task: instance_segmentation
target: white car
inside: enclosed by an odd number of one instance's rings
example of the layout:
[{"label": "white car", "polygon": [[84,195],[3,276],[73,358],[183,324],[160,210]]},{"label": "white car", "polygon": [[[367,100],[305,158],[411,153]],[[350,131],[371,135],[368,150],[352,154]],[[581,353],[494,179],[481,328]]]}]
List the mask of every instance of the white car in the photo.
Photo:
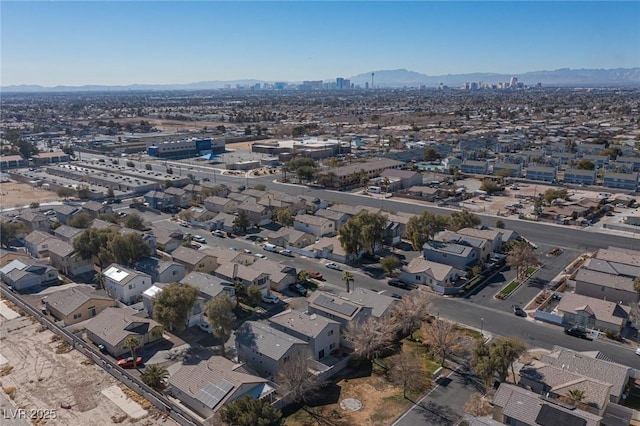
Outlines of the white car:
[{"label": "white car", "polygon": [[252,251],[249,249],[244,249],[244,252],[247,254],[252,254]]},{"label": "white car", "polygon": [[253,255],[257,258],[263,259],[267,259],[268,258],[264,255],[260,253],[257,253]]},{"label": "white car", "polygon": [[638,347],[635,352],[637,356],[638,354],[640,357],[640,347]]},{"label": "white car", "polygon": [[341,270],[340,266],[338,264],[331,262],[325,265],[327,268],[339,271]]},{"label": "white car", "polygon": [[278,297],[274,295],[270,294],[269,294],[262,296],[262,301],[266,303],[275,304],[279,303],[280,301]]},{"label": "white car", "polygon": [[205,238],[199,235],[194,235],[192,238],[192,240],[197,242],[199,243],[206,244],[207,242]]},{"label": "white car", "polygon": [[212,334],[213,332],[213,330],[208,322],[200,322],[198,326],[201,330],[207,333]]},{"label": "white car", "polygon": [[54,215],[57,213],[53,210],[49,210],[44,213],[44,214],[48,216]]},{"label": "white car", "polygon": [[284,250],[280,250],[278,253],[281,255],[289,257],[293,257],[293,254],[291,250],[287,249],[282,249]]}]

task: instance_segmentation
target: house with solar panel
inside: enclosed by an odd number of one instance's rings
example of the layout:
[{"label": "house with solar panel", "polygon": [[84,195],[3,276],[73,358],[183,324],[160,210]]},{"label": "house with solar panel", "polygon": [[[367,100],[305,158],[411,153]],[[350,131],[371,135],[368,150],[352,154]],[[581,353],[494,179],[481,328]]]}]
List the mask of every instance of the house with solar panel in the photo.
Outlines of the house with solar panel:
[{"label": "house with solar panel", "polygon": [[248,370],[244,364],[236,364],[220,356],[214,356],[195,365],[184,365],[173,374],[168,381],[170,394],[203,418],[206,425],[208,421],[222,406],[248,394],[255,399],[267,400],[271,402],[275,391],[274,385],[266,379],[257,376]]},{"label": "house with solar panel", "polygon": [[373,307],[368,307],[347,299],[328,292],[317,290],[308,298],[308,313],[321,315],[326,318],[334,320],[340,323],[342,328],[346,328],[350,323],[365,320],[372,315]]},{"label": "house with solar panel", "polygon": [[131,304],[140,301],[144,292],[152,286],[152,280],[151,275],[130,269],[118,264],[112,264],[104,270],[104,288],[111,297],[120,301],[126,304]]}]

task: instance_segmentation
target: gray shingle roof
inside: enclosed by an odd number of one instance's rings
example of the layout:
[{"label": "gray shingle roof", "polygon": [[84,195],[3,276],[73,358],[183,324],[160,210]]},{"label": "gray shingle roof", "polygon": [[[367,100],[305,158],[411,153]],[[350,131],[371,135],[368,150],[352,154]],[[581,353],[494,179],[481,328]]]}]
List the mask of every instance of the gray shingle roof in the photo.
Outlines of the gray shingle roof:
[{"label": "gray shingle roof", "polygon": [[144,335],[154,328],[161,325],[152,319],[143,318],[133,315],[137,312],[131,309],[107,308],[91,320],[86,326],[87,330],[91,332],[111,345],[116,346],[125,339],[128,335],[140,336]]},{"label": "gray shingle roof", "polygon": [[292,346],[297,345],[307,345],[303,341],[262,323],[254,321],[247,321],[236,331],[236,342],[246,347],[252,348],[265,356],[277,361],[283,357]]},{"label": "gray shingle roof", "polygon": [[115,303],[113,299],[99,292],[88,286],[79,285],[49,294],[44,299],[46,304],[54,308],[65,316],[70,314],[87,302],[91,300],[98,300],[111,301]]},{"label": "gray shingle roof", "polygon": [[277,324],[301,334],[312,338],[316,337],[325,330],[328,325],[333,324],[340,324],[337,322],[315,314],[309,315],[290,309],[273,316],[268,320],[273,324]]}]

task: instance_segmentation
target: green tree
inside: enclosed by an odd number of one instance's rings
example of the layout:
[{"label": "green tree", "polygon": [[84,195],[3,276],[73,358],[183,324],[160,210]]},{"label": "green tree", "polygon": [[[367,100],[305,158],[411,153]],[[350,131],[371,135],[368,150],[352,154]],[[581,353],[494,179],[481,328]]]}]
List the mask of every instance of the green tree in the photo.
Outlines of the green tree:
[{"label": "green tree", "polygon": [[565,200],[568,199],[568,193],[566,189],[559,189],[551,188],[547,190],[546,190],[543,196],[543,200],[544,200],[546,204],[551,204],[552,201],[556,199],[561,199]]},{"label": "green tree", "polygon": [[56,194],[60,197],[65,199],[66,200],[70,197],[72,197],[76,195],[76,190],[73,188],[62,186],[56,190]]},{"label": "green tree", "polygon": [[9,247],[11,242],[18,236],[25,232],[25,228],[23,224],[19,223],[4,222],[0,222],[0,240],[3,247]]},{"label": "green tree", "polygon": [[575,167],[576,169],[585,170],[595,170],[595,163],[589,159],[583,158],[576,162]]},{"label": "green tree", "polygon": [[113,213],[105,213],[98,215],[97,219],[101,220],[115,224],[119,224],[118,216],[117,216]]},{"label": "green tree", "polygon": [[459,212],[453,212],[450,217],[449,222],[449,226],[453,231],[457,231],[464,228],[475,228],[481,224],[481,219],[476,215],[466,210],[463,210]]},{"label": "green tree", "polygon": [[500,169],[494,173],[494,175],[503,178],[507,178],[512,176],[512,170],[510,169],[504,168],[506,169]]},{"label": "green tree", "polygon": [[349,293],[351,291],[350,286],[354,281],[354,277],[353,276],[350,272],[346,271],[345,271],[342,277],[342,279],[345,283],[346,285],[347,293]]},{"label": "green tree", "polygon": [[77,189],[77,196],[82,200],[88,200],[92,197],[92,193],[88,185],[79,185]]},{"label": "green tree", "polygon": [[199,294],[199,289],[188,284],[172,283],[162,288],[161,292],[158,294],[153,303],[153,318],[161,324],[166,329],[170,331],[177,330],[185,330],[189,314]]},{"label": "green tree", "polygon": [[138,214],[134,213],[133,213],[128,216],[127,217],[124,223],[125,227],[132,229],[139,230],[137,231],[142,231],[147,228],[146,227],[142,219]]},{"label": "green tree", "polygon": [[424,244],[432,239],[439,232],[445,229],[448,224],[448,218],[445,216],[439,216],[425,210],[418,216],[413,216],[408,220],[404,237],[410,241],[415,251],[421,251]]},{"label": "green tree", "polygon": [[133,363],[134,369],[137,365],[136,360],[136,350],[140,345],[140,341],[135,336],[131,335],[129,335],[125,340],[123,344],[123,347],[127,348],[131,351],[131,355],[133,358]]},{"label": "green tree", "polygon": [[236,217],[235,217],[233,221],[233,225],[235,230],[239,230],[244,233],[250,225],[250,221],[248,216],[244,210],[239,210]]},{"label": "green tree", "polygon": [[388,274],[391,275],[394,269],[398,267],[399,263],[400,263],[397,257],[393,255],[390,255],[385,257],[380,261],[380,265],[383,270]]},{"label": "green tree", "polygon": [[35,144],[32,143],[21,138],[20,137],[16,143],[18,150],[24,159],[28,159],[39,152]]},{"label": "green tree", "polygon": [[105,274],[101,271],[97,271],[99,272],[96,272],[93,278],[93,281],[99,289],[103,289],[106,287],[104,286]]},{"label": "green tree", "polygon": [[284,423],[281,412],[275,408],[267,401],[252,398],[250,395],[245,395],[222,407],[219,412],[222,421],[231,426],[282,426]]},{"label": "green tree", "polygon": [[479,189],[486,192],[490,195],[499,191],[500,191],[500,186],[495,182],[489,179],[484,179],[481,184]]},{"label": "green tree", "polygon": [[425,161],[430,162],[435,161],[441,158],[441,154],[440,154],[432,147],[426,147],[423,152],[423,161]]},{"label": "green tree", "polygon": [[640,277],[636,277],[633,282],[633,287],[635,291],[640,293]]},{"label": "green tree", "polygon": [[29,206],[31,209],[35,209],[41,206],[40,205],[38,202],[33,202],[32,203],[31,202]]},{"label": "green tree", "polygon": [[505,227],[505,223],[501,220],[497,220],[495,226],[496,228],[500,229],[504,229]]},{"label": "green tree", "polygon": [[213,331],[214,336],[220,339],[220,349],[223,357],[225,355],[225,344],[231,335],[235,321],[235,316],[233,312],[234,307],[234,303],[228,295],[224,294],[211,299],[205,306],[205,313],[206,311],[208,321]]},{"label": "green tree", "polygon": [[486,387],[489,387],[494,377],[494,369],[491,360],[490,346],[485,343],[483,338],[477,338],[472,351],[471,361],[470,363],[474,371],[483,381]]},{"label": "green tree", "polygon": [[87,229],[93,218],[86,212],[82,212],[77,214],[69,220],[68,220],[67,224],[70,226],[81,229]]},{"label": "green tree", "polygon": [[261,300],[262,298],[262,293],[259,287],[260,286],[254,285],[256,284],[252,284],[250,285],[249,285],[246,292],[247,292],[247,299],[249,304],[253,306],[257,305]]},{"label": "green tree", "polygon": [[265,191],[266,189],[266,185],[262,184],[258,184],[254,186],[254,189],[260,191]]},{"label": "green tree", "polygon": [[114,199],[115,197],[114,190],[112,188],[108,188],[106,196],[107,199]]},{"label": "green tree", "polygon": [[286,163],[282,168],[283,176],[283,180],[286,181],[286,173],[289,172],[293,173],[297,176],[300,181],[306,181],[310,182],[315,176],[318,166],[316,162],[313,159],[301,157],[293,159]]},{"label": "green tree", "polygon": [[365,210],[348,219],[343,226],[338,229],[341,246],[348,255],[359,255],[363,249],[370,253],[374,253],[377,248],[383,244],[387,220],[387,216],[379,213],[371,213]]},{"label": "green tree", "polygon": [[157,391],[161,391],[165,389],[166,385],[166,380],[169,376],[167,369],[157,364],[151,364],[146,367],[141,374],[141,380],[148,386],[152,388]]},{"label": "green tree", "polygon": [[308,271],[304,270],[300,270],[297,275],[298,276],[298,280],[304,283],[308,282],[310,277],[310,275]]},{"label": "green tree", "polygon": [[610,160],[614,160],[623,153],[621,151],[619,148],[605,148],[604,150],[600,151],[599,155],[608,156],[609,156]]},{"label": "green tree", "polygon": [[273,214],[273,220],[279,224],[283,226],[291,226],[293,223],[293,215],[290,210],[286,207],[282,207],[275,210]]},{"label": "green tree", "polygon": [[494,372],[497,374],[501,382],[503,382],[507,379],[510,368],[515,381],[515,374],[513,366],[514,362],[518,360],[520,356],[526,352],[527,348],[526,344],[518,338],[512,337],[503,337],[492,340],[490,348],[490,357]]}]

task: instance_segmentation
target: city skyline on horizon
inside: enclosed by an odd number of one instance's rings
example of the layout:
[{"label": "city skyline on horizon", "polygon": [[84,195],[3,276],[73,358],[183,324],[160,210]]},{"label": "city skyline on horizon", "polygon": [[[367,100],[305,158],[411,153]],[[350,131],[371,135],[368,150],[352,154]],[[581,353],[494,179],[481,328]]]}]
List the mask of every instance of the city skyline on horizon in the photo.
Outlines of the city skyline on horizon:
[{"label": "city skyline on horizon", "polygon": [[562,69],[604,69],[640,67],[640,28],[633,16],[640,16],[640,3],[634,2],[331,2],[151,2],[2,2],[2,86],[25,85],[59,86],[156,84],[182,84],[207,81],[257,80],[299,82],[305,80],[330,80],[339,77],[349,78],[369,71],[405,69],[431,76],[476,73],[522,74],[528,72]]}]

